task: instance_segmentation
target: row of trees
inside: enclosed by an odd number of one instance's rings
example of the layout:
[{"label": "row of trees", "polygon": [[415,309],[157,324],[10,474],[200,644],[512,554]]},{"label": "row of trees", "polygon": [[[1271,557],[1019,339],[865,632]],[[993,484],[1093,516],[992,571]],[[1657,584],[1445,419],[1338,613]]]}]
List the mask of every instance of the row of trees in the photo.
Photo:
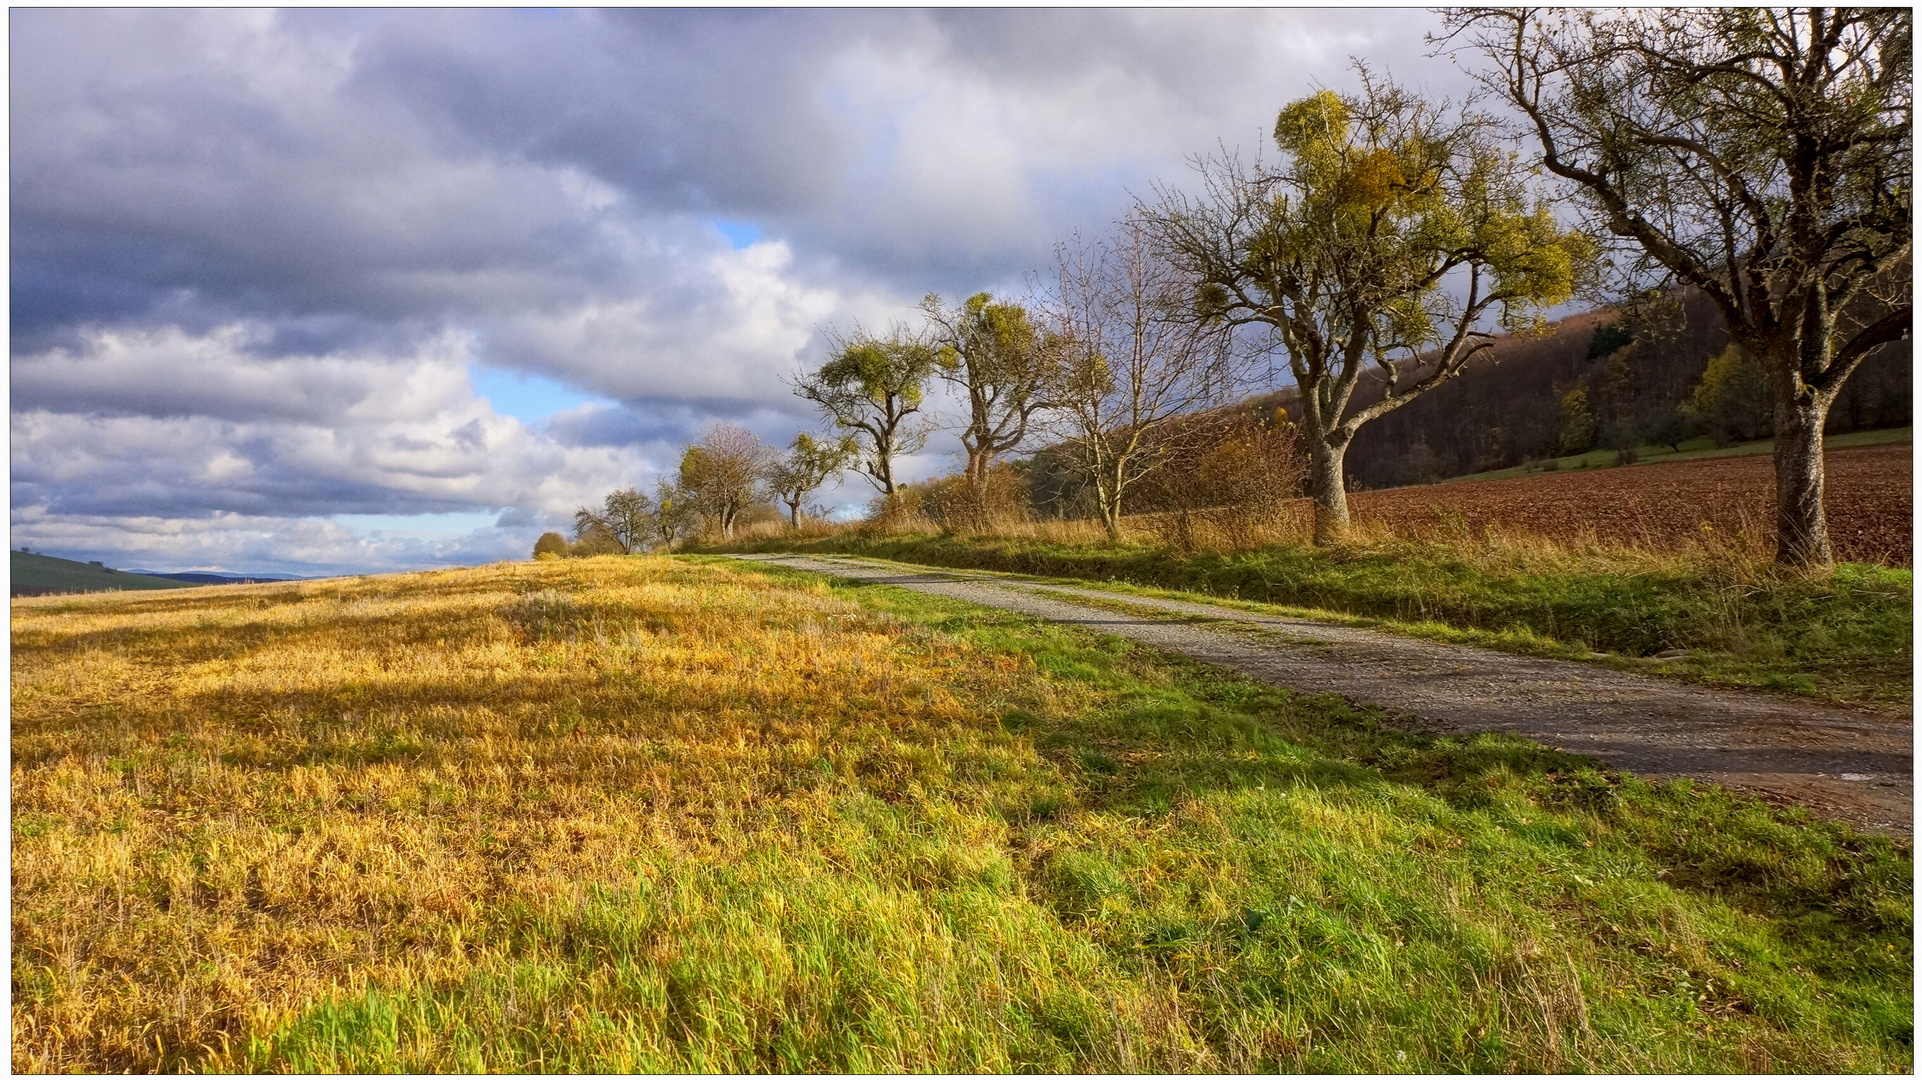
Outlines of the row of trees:
[{"label": "row of trees", "polygon": [[[954,310],[928,297],[923,328],[837,338],[834,356],[796,386],[833,425],[857,438],[864,472],[887,498],[896,491],[894,460],[924,444],[927,427],[914,423],[929,379],[953,382],[968,406],[960,430],[969,482],[980,488],[995,460],[1037,433],[1054,437],[1093,494],[1094,509],[1114,536],[1130,492],[1182,453],[1173,420],[1245,393],[1276,352],[1284,356],[1300,395],[1298,440],[1308,459],[1318,541],[1337,541],[1349,524],[1342,458],[1359,427],[1459,374],[1496,336],[1571,298],[1593,248],[1583,233],[1558,224],[1488,117],[1432,104],[1364,71],[1359,94],[1323,91],[1284,108],[1275,129],[1278,162],[1224,155],[1197,161],[1201,193],[1161,189],[1104,238],[1061,245],[1053,278],[1020,304],[979,294]],[[1353,406],[1357,381],[1370,366],[1384,374],[1388,392],[1363,407]]]},{"label": "row of trees", "polygon": [[[1778,562],[1801,566],[1831,562],[1823,505],[1822,428],[1845,382],[1873,350],[1910,335],[1912,13],[1906,9],[1719,9],[1666,10],[1459,9],[1435,48],[1478,56],[1485,95],[1509,116],[1433,102],[1362,70],[1357,93],[1318,92],[1282,108],[1272,135],[1277,155],[1198,157],[1194,190],[1159,187],[1106,236],[1061,244],[1053,274],[1019,301],[980,293],[953,309],[929,295],[918,326],[830,334],[832,356],[795,385],[839,435],[805,444],[825,456],[790,477],[818,485],[842,466],[857,469],[891,507],[900,489],[898,459],[923,447],[931,429],[922,411],[935,380],[947,381],[966,405],[957,430],[967,457],[963,485],[985,508],[997,460],[1040,436],[1082,481],[1111,536],[1130,497],[1184,455],[1179,418],[1233,399],[1280,359],[1294,382],[1290,447],[1305,458],[1318,542],[1339,541],[1348,524],[1344,457],[1361,428],[1458,377],[1503,334],[1529,330],[1577,295],[1616,300],[1694,293],[1709,298],[1738,350],[1718,368],[1717,393],[1690,403],[1703,415],[1743,402],[1739,355],[1760,365],[1776,441]],[[723,492],[779,488],[796,524],[807,489],[774,479],[773,464],[709,438],[689,449],[673,494],[729,535],[744,503]],[[1566,440],[1593,440],[1599,426],[1586,392],[1564,391]],[[669,491],[651,501],[658,522]]]},{"label": "row of trees", "polygon": [[675,477],[659,480],[652,496],[631,488],[611,492],[598,509],[584,507],[576,510],[573,542],[553,531],[540,537],[533,554],[571,555],[632,554],[705,533],[731,539],[746,517],[768,512],[775,502],[784,506],[791,527],[799,527],[810,497],[854,461],[854,444],[852,439],[826,440],[802,432],[784,452],[768,446],[746,428],[726,421],[707,426],[699,440],[685,448]]},{"label": "row of trees", "polygon": [[921,327],[897,324],[881,335],[861,329],[835,336],[832,358],[796,382],[797,393],[817,406],[823,418],[853,441],[858,471],[880,492],[882,512],[893,512],[903,484],[895,469],[899,457],[923,448],[933,425],[921,412],[932,383],[945,380],[965,407],[955,428],[966,456],[962,478],[970,509],[960,512],[982,518],[991,507],[990,480],[996,462],[1039,436],[1060,441],[1070,448],[1095,495],[1095,509],[1111,534],[1118,537],[1124,494],[1174,451],[1172,443],[1155,437],[1176,417],[1221,402],[1248,384],[1226,326],[1192,315],[1191,289],[1152,241],[1145,219],[1136,215],[1111,236],[1061,247],[1054,288],[1017,301],[980,293],[953,308],[933,294],[923,300]]},{"label": "row of trees", "polygon": [[[1140,451],[1169,401],[1190,407],[1236,384],[1236,358],[1280,353],[1294,379],[1319,541],[1337,540],[1348,521],[1342,459],[1360,427],[1456,377],[1504,331],[1523,329],[1586,285],[1613,299],[1695,291],[1714,304],[1737,350],[1720,367],[1738,377],[1744,355],[1761,368],[1775,441],[1778,562],[1815,567],[1832,562],[1824,509],[1823,427],[1846,382],[1871,353],[1912,333],[1912,15],[1908,8],[1592,10],[1457,9],[1436,48],[1478,55],[1483,89],[1510,117],[1431,103],[1363,70],[1358,94],[1318,93],[1284,107],[1274,128],[1277,162],[1225,154],[1197,161],[1198,194],[1158,188],[1106,243],[1064,251],[1037,354],[1055,365],[1038,398],[1071,420],[1069,440],[1112,532],[1123,494],[1156,460]],[[981,437],[997,406],[970,381],[970,473],[995,444]],[[1734,387],[1692,404],[1700,417],[1743,397]],[[1371,369],[1382,392],[1359,404],[1354,390]]]}]

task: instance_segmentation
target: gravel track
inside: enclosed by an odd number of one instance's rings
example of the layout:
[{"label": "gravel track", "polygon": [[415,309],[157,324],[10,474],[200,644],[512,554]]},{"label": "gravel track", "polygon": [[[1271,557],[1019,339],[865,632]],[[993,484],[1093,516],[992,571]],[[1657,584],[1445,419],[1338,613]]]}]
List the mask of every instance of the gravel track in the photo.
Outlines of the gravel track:
[{"label": "gravel track", "polygon": [[[1113,634],[1294,690],[1333,693],[1355,702],[1374,704],[1440,731],[1502,731],[1596,758],[1611,768],[1653,777],[1692,778],[1721,784],[1884,834],[1910,836],[1913,831],[1912,721],[1907,716],[1850,711],[1776,694],[1715,689],[1579,663],[1527,657],[1306,620],[1263,615],[1200,603],[1151,598],[947,570],[833,556],[741,555],[735,558],[877,584],[885,584]],[[1106,609],[1063,597],[1099,601]]]}]

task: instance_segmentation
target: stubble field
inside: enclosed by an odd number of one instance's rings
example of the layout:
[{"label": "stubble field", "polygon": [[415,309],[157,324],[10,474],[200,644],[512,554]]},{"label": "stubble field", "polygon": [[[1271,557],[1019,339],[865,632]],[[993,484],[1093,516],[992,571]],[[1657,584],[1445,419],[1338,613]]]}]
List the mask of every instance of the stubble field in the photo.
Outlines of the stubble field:
[{"label": "stubble field", "polygon": [[[1693,545],[1727,545],[1765,558],[1774,532],[1773,463],[1768,455],[1749,455],[1401,488],[1352,495],[1351,510],[1357,520],[1411,533],[1452,525],[1476,531],[1489,527],[1565,541],[1597,541],[1669,552]],[[1826,455],[1828,525],[1837,560],[1900,566],[1913,565],[1911,444],[1832,450]]]},{"label": "stubble field", "polygon": [[575,560],[365,579],[14,602],[12,634],[12,1063],[15,1071],[1564,1071],[1905,1071],[1913,1067],[1912,860],[1907,847],[1710,790],[1643,784],[1508,737],[1425,737],[1331,698],[1294,696],[1087,634],[878,587],[834,586],[779,572],[648,557]]}]

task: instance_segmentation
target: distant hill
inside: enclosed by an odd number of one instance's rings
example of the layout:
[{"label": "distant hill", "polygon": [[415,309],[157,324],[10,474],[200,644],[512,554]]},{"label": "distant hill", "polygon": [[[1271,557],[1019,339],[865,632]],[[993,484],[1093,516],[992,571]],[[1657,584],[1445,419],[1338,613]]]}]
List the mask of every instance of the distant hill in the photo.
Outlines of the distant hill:
[{"label": "distant hill", "polygon": [[129,569],[127,573],[163,578],[187,583],[208,585],[219,584],[252,584],[302,580],[306,579],[296,575],[256,574],[239,574],[220,572],[163,572],[140,569]]},{"label": "distant hill", "polygon": [[[1554,458],[1655,444],[1676,446],[1705,433],[1679,409],[1701,380],[1709,361],[1730,339],[1718,312],[1701,296],[1684,292],[1675,308],[1641,326],[1609,308],[1570,315],[1540,333],[1503,336],[1461,376],[1364,426],[1348,450],[1346,464],[1351,490],[1387,489],[1516,468]],[[1825,430],[1831,435],[1908,427],[1912,420],[1911,342],[1902,339],[1873,351],[1848,381],[1830,413]],[[1044,512],[1074,516],[1088,512],[1079,477],[1057,446],[1047,446],[1017,464],[1034,504]],[[1291,385],[1229,407],[1266,414],[1279,407],[1299,417],[1298,393]],[[1587,418],[1585,445],[1569,445],[1569,394],[1580,389]],[[1351,408],[1358,408],[1381,399],[1386,382],[1372,369],[1359,379]],[[1758,408],[1755,431],[1740,436],[1743,441],[1773,438],[1772,420]],[[1411,380],[1422,372],[1419,364],[1403,365],[1403,378]],[[1155,509],[1137,498],[1133,511]]]},{"label": "distant hill", "polygon": [[188,587],[191,583],[176,579],[162,578],[104,567],[100,563],[81,562],[35,553],[10,551],[11,596],[24,596],[118,590],[150,590]]},{"label": "distant hill", "polygon": [[[1665,332],[1642,341],[1639,329],[1608,310],[1581,313],[1562,320],[1543,336],[1517,335],[1499,339],[1489,357],[1476,361],[1461,377],[1366,425],[1353,441],[1346,462],[1351,482],[1364,489],[1396,487],[1517,466],[1532,460],[1592,450],[1672,442],[1703,432],[1684,421],[1678,408],[1701,380],[1710,358],[1727,344],[1728,335],[1717,310],[1703,297],[1686,293]],[[1906,340],[1878,348],[1851,377],[1830,413],[1826,429],[1831,434],[1901,427],[1911,424],[1911,344]],[[1589,445],[1565,446],[1565,394],[1583,390],[1590,416]],[[1371,372],[1356,389],[1356,406],[1379,400],[1383,382]],[[1772,422],[1763,408],[1748,439],[1773,437]],[[1294,391],[1288,388],[1258,403],[1294,408]]]}]

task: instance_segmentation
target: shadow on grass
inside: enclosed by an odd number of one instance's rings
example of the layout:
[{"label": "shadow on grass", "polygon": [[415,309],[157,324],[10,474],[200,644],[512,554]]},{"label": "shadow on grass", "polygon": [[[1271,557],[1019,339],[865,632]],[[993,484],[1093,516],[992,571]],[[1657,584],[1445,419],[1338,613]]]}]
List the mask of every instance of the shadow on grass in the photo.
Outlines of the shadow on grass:
[{"label": "shadow on grass", "polygon": [[[1127,686],[1113,707],[1080,717],[1043,717],[1015,711],[1002,720],[1075,779],[1075,801],[1080,808],[1149,817],[1206,792],[1305,787],[1388,801],[1407,788],[1438,799],[1455,812],[1522,820],[1531,814],[1554,813],[1588,841],[1631,845],[1673,887],[1714,897],[1756,915],[1817,922],[1838,917],[1877,933],[1913,926],[1910,844],[1873,836],[1711,785],[1643,780],[1606,771],[1595,759],[1501,733],[1439,734],[1419,730],[1371,706],[1357,706],[1337,696],[1296,694],[1116,637],[889,588],[881,583],[835,580],[830,589],[873,606],[920,620],[988,648],[1022,652],[1058,675],[1090,670]],[[1064,807],[1011,809],[1010,820],[1050,819]],[[812,575],[757,565],[754,571],[800,582]]]}]

